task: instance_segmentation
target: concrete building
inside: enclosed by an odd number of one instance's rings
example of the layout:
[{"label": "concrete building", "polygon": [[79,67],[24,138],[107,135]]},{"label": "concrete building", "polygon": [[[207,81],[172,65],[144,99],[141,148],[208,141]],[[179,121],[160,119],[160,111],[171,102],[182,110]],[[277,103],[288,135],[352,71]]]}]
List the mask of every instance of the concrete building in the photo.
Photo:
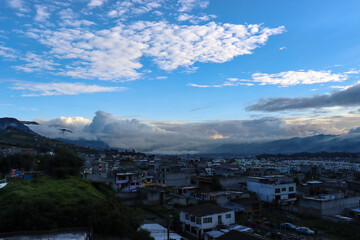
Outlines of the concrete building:
[{"label": "concrete building", "polygon": [[281,204],[283,204],[296,201],[296,195],[295,197],[296,189],[296,183],[291,182],[286,176],[280,175],[271,175],[273,176],[255,177],[249,177],[247,183],[247,189],[257,194],[261,201],[270,202],[275,202]]},{"label": "concrete building", "polygon": [[319,216],[332,215],[342,214],[347,208],[351,208],[358,207],[360,203],[360,196],[336,198],[336,196],[332,195],[320,195],[322,196],[308,197],[300,198],[298,204],[299,213]]},{"label": "concrete building", "polygon": [[196,205],[198,206],[193,206],[183,209],[180,213],[180,223],[181,221],[183,231],[184,231],[200,239],[203,237],[204,232],[210,231],[216,229],[217,226],[228,226],[235,223],[235,211],[215,205]]},{"label": "concrete building", "polygon": [[167,171],[165,170],[158,173],[157,174],[157,185],[163,187],[176,187],[187,186],[191,185],[191,174],[186,173],[179,171]]}]

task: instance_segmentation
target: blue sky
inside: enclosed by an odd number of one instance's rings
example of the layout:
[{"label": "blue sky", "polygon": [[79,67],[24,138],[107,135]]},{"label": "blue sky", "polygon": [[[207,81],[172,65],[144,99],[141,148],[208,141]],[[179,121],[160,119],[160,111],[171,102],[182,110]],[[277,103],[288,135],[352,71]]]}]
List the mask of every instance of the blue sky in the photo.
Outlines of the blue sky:
[{"label": "blue sky", "polygon": [[[82,0],[73,1],[0,0],[0,85],[0,114],[26,120],[54,121],[58,119],[81,119],[81,124],[91,124],[93,116],[110,116],[114,120],[135,119],[142,124],[167,130],[161,125],[169,122],[200,125],[212,122],[220,125],[231,120],[240,122],[243,130],[245,121],[259,122],[268,119],[278,119],[283,134],[275,134],[270,138],[311,135],[322,133],[341,134],[357,126],[359,99],[342,100],[357,90],[360,56],[360,1],[307,0],[302,1],[258,0]],[[198,136],[230,139],[245,135],[243,131],[224,134],[218,126],[213,129],[204,129]],[[248,132],[244,130],[248,137],[259,136]],[[293,127],[300,130],[289,131]]]}]

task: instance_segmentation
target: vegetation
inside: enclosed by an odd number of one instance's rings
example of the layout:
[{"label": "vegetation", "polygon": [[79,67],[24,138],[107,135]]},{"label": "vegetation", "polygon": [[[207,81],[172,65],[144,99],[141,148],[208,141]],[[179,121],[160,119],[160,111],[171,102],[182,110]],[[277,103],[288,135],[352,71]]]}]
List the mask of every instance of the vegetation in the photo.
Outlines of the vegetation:
[{"label": "vegetation", "polygon": [[55,150],[55,154],[51,155],[47,154],[34,156],[34,155],[19,153],[11,155],[5,156],[0,156],[0,176],[9,173],[11,169],[20,169],[26,171],[35,170],[44,172],[48,176],[52,176],[56,178],[63,178],[66,176],[78,176],[81,167],[83,166],[84,160],[78,157],[77,153],[73,150],[65,148],[60,148]]},{"label": "vegetation", "polygon": [[41,177],[28,181],[19,181],[9,184],[0,190],[0,232],[43,230],[58,228],[83,227],[91,227],[95,233],[99,233],[115,235],[121,237],[128,237],[132,239],[149,239],[146,233],[136,231],[141,224],[134,217],[130,209],[122,205],[120,201],[109,186],[103,183],[91,182],[87,180],[75,177],[71,177],[64,179],[57,179],[45,177]]},{"label": "vegetation", "polygon": [[66,176],[79,176],[80,168],[84,165],[84,160],[79,157],[75,151],[68,149],[64,148],[56,149],[54,156],[48,155],[43,156],[41,160],[39,160],[39,170],[43,170],[48,176],[52,176],[56,178],[63,178]]},{"label": "vegetation", "polygon": [[100,151],[88,147],[84,147],[75,145],[49,138],[40,135],[36,135],[19,130],[15,129],[10,129],[4,130],[0,129],[0,148],[16,147],[25,149],[32,148],[36,149],[39,152],[45,153],[46,152],[52,151],[57,148],[65,148],[72,149],[83,152],[93,153],[97,153]]}]

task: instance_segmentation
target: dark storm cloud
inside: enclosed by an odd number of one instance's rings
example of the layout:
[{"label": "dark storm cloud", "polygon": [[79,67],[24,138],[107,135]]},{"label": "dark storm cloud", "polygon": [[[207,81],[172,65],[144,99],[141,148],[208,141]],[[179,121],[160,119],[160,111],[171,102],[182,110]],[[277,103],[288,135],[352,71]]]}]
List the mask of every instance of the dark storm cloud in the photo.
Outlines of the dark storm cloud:
[{"label": "dark storm cloud", "polygon": [[311,97],[280,98],[273,98],[261,99],[255,104],[251,105],[246,108],[247,111],[261,111],[272,112],[288,110],[293,110],[313,108],[331,107],[340,106],[345,107],[356,106],[360,105],[360,84],[353,86],[348,88],[344,90],[334,92],[330,94],[318,95]]}]

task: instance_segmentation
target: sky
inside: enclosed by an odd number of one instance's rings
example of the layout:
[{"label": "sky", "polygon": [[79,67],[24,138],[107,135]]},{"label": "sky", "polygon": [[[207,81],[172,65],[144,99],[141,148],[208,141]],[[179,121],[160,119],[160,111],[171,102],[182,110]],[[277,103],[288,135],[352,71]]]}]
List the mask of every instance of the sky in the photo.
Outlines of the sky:
[{"label": "sky", "polygon": [[360,2],[355,0],[293,0],[112,0],[0,0],[0,116],[41,122],[41,126],[34,127],[39,133],[51,137],[59,137],[58,127],[67,127],[75,132],[67,138],[100,139],[115,147],[130,148],[159,152],[197,152],[216,144],[310,136],[318,134],[344,134],[360,126],[360,79],[360,31]]}]

